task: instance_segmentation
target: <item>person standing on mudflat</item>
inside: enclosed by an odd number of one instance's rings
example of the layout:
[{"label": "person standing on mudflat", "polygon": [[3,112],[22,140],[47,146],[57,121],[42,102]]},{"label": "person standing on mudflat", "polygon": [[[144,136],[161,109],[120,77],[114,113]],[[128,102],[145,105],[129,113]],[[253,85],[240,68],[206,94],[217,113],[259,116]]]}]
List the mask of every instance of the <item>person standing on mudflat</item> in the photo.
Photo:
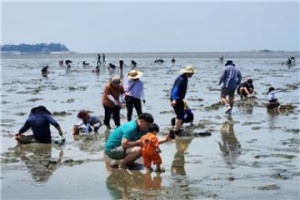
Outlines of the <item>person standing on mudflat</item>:
[{"label": "person standing on mudflat", "polygon": [[[234,104],[234,97],[235,91],[240,83],[241,83],[242,77],[242,75],[239,69],[235,67],[235,65],[232,60],[228,60],[225,64],[225,69],[224,67],[222,75],[219,81],[219,86],[222,82],[223,84],[221,92],[221,103],[225,105],[226,107],[226,114],[231,114],[232,109]],[[228,100],[227,98],[226,100],[226,96],[229,96]]]},{"label": "person standing on mudflat", "polygon": [[193,66],[186,66],[185,68],[181,69],[181,75],[178,76],[175,81],[171,90],[170,101],[173,108],[175,112],[176,116],[174,132],[170,131],[170,136],[173,140],[175,136],[176,135],[180,135],[181,130],[179,129],[181,128],[185,112],[184,111],[184,100],[187,90],[188,82],[188,78],[192,77],[195,71]]}]

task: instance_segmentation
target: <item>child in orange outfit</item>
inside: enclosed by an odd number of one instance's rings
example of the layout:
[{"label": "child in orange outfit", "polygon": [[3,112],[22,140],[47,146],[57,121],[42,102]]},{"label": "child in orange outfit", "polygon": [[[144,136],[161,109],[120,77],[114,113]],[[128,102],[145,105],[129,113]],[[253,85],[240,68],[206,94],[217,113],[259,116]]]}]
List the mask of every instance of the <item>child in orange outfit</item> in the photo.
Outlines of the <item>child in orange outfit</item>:
[{"label": "child in orange outfit", "polygon": [[151,124],[148,130],[148,133],[144,135],[141,139],[142,149],[142,154],[144,162],[144,165],[148,171],[153,171],[153,169],[151,167],[151,163],[155,164],[156,166],[156,172],[164,172],[164,168],[163,170],[160,166],[162,162],[162,160],[159,154],[161,151],[159,147],[159,141],[156,135],[159,131],[159,128],[157,124],[153,123],[154,124]]}]

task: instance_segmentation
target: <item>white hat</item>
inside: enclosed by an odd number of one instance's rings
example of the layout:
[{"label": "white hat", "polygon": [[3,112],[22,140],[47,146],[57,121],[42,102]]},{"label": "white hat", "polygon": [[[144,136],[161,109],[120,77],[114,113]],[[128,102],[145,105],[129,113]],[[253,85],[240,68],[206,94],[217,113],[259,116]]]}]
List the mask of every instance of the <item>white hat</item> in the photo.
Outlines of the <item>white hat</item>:
[{"label": "white hat", "polygon": [[131,70],[127,75],[128,78],[131,79],[136,79],[140,78],[143,74],[142,72],[135,70]]},{"label": "white hat", "polygon": [[196,72],[196,71],[193,66],[189,65],[187,66],[186,66],[182,69],[180,71],[181,74],[190,73],[191,74]]}]

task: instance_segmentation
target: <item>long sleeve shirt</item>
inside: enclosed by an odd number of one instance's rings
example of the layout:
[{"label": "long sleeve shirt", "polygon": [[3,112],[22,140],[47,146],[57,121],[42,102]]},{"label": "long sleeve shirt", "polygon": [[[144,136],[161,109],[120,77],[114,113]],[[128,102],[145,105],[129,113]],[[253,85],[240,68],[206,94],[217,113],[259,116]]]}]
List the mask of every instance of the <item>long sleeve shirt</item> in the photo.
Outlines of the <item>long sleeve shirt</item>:
[{"label": "long sleeve shirt", "polygon": [[32,114],[26,121],[19,131],[20,135],[21,134],[25,132],[31,128],[33,133],[33,137],[37,140],[44,143],[51,143],[51,137],[50,128],[50,124],[54,126],[55,127],[59,127],[59,125],[54,119],[51,115],[42,113],[38,113],[36,114]]},{"label": "long sleeve shirt", "polygon": [[124,89],[125,87],[125,94],[141,100],[145,99],[144,98],[144,85],[142,81],[138,79],[139,80],[136,80],[128,79],[126,83]]},{"label": "long sleeve shirt", "polygon": [[177,77],[171,90],[170,101],[180,99],[182,100],[184,99],[186,94],[188,83],[188,78],[183,75],[181,75]]},{"label": "long sleeve shirt", "polygon": [[273,90],[273,91],[268,93],[268,100],[271,101],[276,99],[275,94],[281,92],[281,90]]},{"label": "long sleeve shirt", "polygon": [[242,79],[242,75],[239,69],[232,65],[229,65],[224,68],[223,73],[219,81],[219,86],[222,82],[223,84],[223,88],[227,88],[236,89],[239,84],[240,84]]}]

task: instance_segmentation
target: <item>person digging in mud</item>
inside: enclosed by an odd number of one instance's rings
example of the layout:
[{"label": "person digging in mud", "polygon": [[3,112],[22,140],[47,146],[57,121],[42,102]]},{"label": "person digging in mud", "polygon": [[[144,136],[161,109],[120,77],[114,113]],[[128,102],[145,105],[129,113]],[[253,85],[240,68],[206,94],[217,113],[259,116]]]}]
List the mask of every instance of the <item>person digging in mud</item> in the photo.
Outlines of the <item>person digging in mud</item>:
[{"label": "person digging in mud", "polygon": [[77,114],[77,118],[81,119],[82,121],[79,123],[75,125],[74,124],[73,131],[73,135],[79,135],[80,131],[80,130],[87,134],[88,133],[93,132],[91,131],[97,132],[99,128],[100,128],[102,124],[98,117],[90,115],[87,110],[82,110]]},{"label": "person digging in mud", "polygon": [[[59,124],[58,123],[52,116],[45,106],[40,106],[32,108],[28,118],[24,124],[20,129],[15,135],[15,138],[18,142],[23,143],[39,142],[42,143],[51,143],[51,139],[50,124],[54,126],[58,131],[58,133],[62,138],[63,134],[63,133]],[[24,135],[21,135],[31,128],[32,129],[33,135],[23,136]]]},{"label": "person digging in mud", "polygon": [[237,89],[237,92],[240,96],[242,101],[245,98],[251,97],[255,95],[256,92],[254,91],[253,80],[251,79],[247,79],[247,81],[243,82],[239,85]]}]

